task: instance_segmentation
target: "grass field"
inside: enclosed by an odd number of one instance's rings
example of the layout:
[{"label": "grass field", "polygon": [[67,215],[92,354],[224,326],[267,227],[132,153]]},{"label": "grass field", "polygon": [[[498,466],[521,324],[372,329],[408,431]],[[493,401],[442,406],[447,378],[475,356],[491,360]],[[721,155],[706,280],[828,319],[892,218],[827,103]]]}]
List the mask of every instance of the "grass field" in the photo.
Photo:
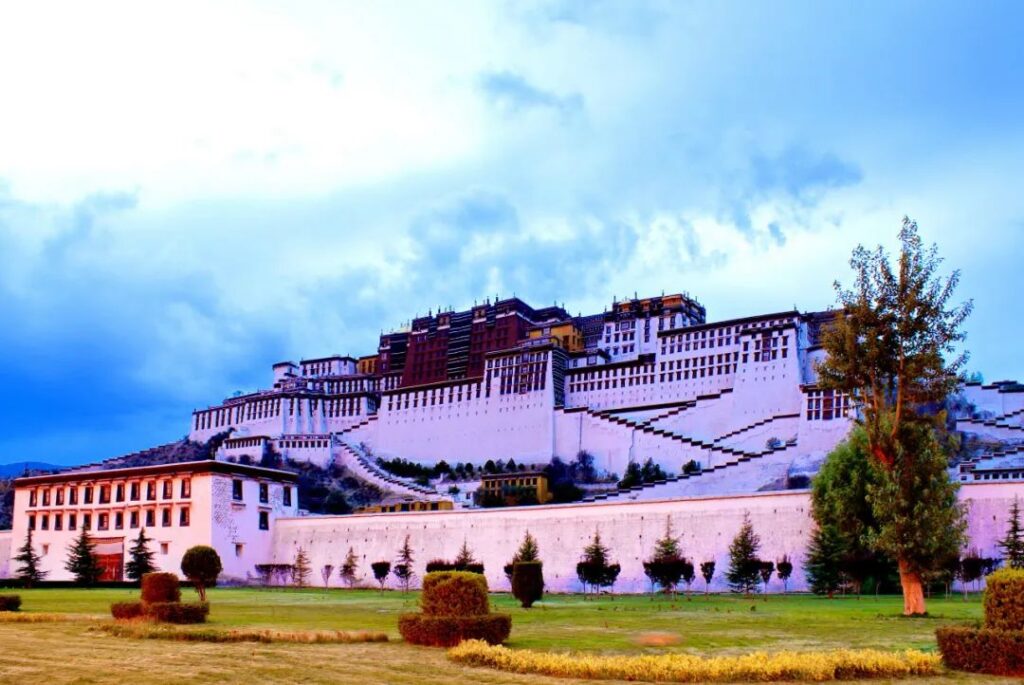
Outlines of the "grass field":
[{"label": "grass field", "polygon": [[[456,666],[445,659],[444,651],[403,645],[396,631],[398,613],[415,609],[418,595],[376,591],[219,589],[211,591],[211,627],[244,627],[301,630],[331,629],[384,631],[392,638],[392,643],[341,645],[247,644],[213,644],[121,639],[91,630],[87,623],[0,624],[0,683],[147,683],[170,682],[207,683],[243,682],[382,683],[568,683],[577,681],[512,675]],[[772,597],[767,600],[720,596],[652,600],[646,596],[584,601],[580,596],[551,596],[530,611],[520,609],[508,595],[494,595],[495,609],[513,614],[512,648],[617,653],[655,653],[675,650],[706,654],[788,649],[806,650],[851,647],[934,649],[934,629],[940,625],[981,619],[980,599],[932,599],[929,619],[906,619],[898,615],[902,604],[897,597],[830,600],[806,596]],[[23,612],[93,614],[106,618],[110,602],[136,599],[138,591],[122,590],[22,590]],[[677,634],[679,643],[665,648],[641,647],[636,640],[650,632]],[[952,675],[913,682],[1011,682],[1015,680]]]}]

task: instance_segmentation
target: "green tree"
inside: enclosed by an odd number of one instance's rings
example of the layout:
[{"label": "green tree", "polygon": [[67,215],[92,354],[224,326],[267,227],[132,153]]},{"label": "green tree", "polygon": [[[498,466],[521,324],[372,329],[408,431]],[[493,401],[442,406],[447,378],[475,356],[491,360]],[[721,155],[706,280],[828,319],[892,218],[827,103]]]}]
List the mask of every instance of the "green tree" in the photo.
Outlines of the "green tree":
[{"label": "green tree", "polygon": [[730,565],[726,575],[727,580],[733,592],[742,592],[747,595],[756,589],[760,576],[760,569],[761,563],[757,556],[760,546],[760,540],[754,531],[749,516],[746,512],[740,530],[731,544],[729,549]]},{"label": "green tree", "polygon": [[145,536],[145,528],[141,528],[129,551],[130,559],[125,568],[126,576],[131,580],[136,581],[140,581],[143,575],[153,572],[157,569],[153,562],[154,553],[148,548],[148,544],[152,540]]},{"label": "green tree", "polygon": [[375,578],[379,584],[381,592],[382,590],[383,592],[387,578],[391,570],[391,563],[388,561],[379,561],[371,563],[371,568]]},{"label": "green tree", "polygon": [[782,581],[784,588],[784,594],[788,594],[788,581],[791,576],[793,569],[793,565],[788,556],[784,555],[776,564],[776,571],[778,578]]},{"label": "green tree", "polygon": [[601,540],[599,531],[595,531],[594,537],[591,543],[585,547],[581,560],[577,565],[577,575],[583,586],[585,596],[588,585],[599,592],[602,587],[611,587],[617,578],[621,569],[619,564],[609,562],[609,549]]},{"label": "green tree", "polygon": [[414,559],[410,543],[410,536],[406,535],[402,546],[399,551],[398,557],[394,566],[393,573],[399,580],[402,585],[404,592],[408,592],[412,581],[415,575],[413,568]]},{"label": "green tree", "polygon": [[716,567],[716,562],[713,560],[701,562],[700,566],[701,574],[705,582],[705,595],[709,594],[709,585],[714,576]]},{"label": "green tree", "polygon": [[456,569],[463,570],[469,565],[476,563],[472,552],[468,546],[468,541],[464,538],[463,544],[456,558],[453,563]]},{"label": "green tree", "polygon": [[882,246],[873,251],[858,245],[849,261],[855,273],[853,288],[845,289],[836,282],[839,315],[824,330],[822,342],[828,357],[817,366],[820,387],[850,396],[866,432],[868,449],[881,471],[880,485],[872,490],[872,510],[879,526],[877,548],[896,559],[903,591],[905,615],[924,614],[925,604],[921,575],[947,556],[947,544],[963,540],[962,512],[956,502],[956,485],[947,477],[936,479],[936,468],[944,456],[922,433],[933,429],[925,410],[940,404],[962,383],[967,354],[956,350],[965,337],[961,326],[973,308],[970,301],[954,306],[950,302],[959,280],[959,271],[943,279],[938,272],[941,262],[935,246],[924,248],[915,223],[905,217],[899,234],[900,252],[895,267]]},{"label": "green tree", "polygon": [[652,584],[652,592],[654,584],[660,587],[664,593],[673,593],[676,587],[683,578],[688,564],[692,574],[692,565],[682,556],[679,546],[679,539],[673,533],[670,518],[666,523],[666,530],[662,537],[656,541],[654,551],[651,557],[643,563],[644,572]]},{"label": "green tree", "polygon": [[842,566],[845,550],[842,537],[833,525],[819,525],[815,530],[809,543],[805,563],[805,573],[812,592],[833,598],[835,593],[842,585]]},{"label": "green tree", "polygon": [[1024,569],[1024,532],[1022,526],[1019,501],[1016,496],[1011,507],[1006,537],[998,542],[999,546],[1003,549],[1006,563],[1010,568]]},{"label": "green tree", "polygon": [[358,565],[358,560],[352,547],[350,545],[344,561],[339,571],[339,575],[349,588],[353,587],[356,581]]},{"label": "green tree", "polygon": [[181,571],[193,584],[201,602],[206,602],[206,589],[215,586],[219,575],[223,569],[221,560],[217,552],[211,547],[203,545],[190,547],[182,557]]},{"label": "green tree", "polygon": [[539,561],[539,548],[535,539],[527,530],[522,541],[512,562],[522,562]]},{"label": "green tree", "polygon": [[308,555],[302,547],[299,547],[296,553],[292,567],[291,576],[292,574],[292,584],[297,587],[302,588],[309,586],[309,579],[312,572]]},{"label": "green tree", "polygon": [[89,537],[87,529],[83,526],[80,533],[68,548],[68,558],[65,564],[65,568],[74,575],[76,583],[87,586],[95,584],[103,573],[96,557],[94,544]]},{"label": "green tree", "polygon": [[33,543],[33,532],[30,527],[27,531],[25,541],[14,560],[20,564],[16,577],[23,581],[25,587],[30,588],[37,583],[43,580],[47,574],[40,569],[41,556],[35,551]]},{"label": "green tree", "polygon": [[759,576],[764,585],[764,591],[767,596],[768,588],[771,577],[775,570],[775,564],[771,561],[761,561],[759,568]]}]

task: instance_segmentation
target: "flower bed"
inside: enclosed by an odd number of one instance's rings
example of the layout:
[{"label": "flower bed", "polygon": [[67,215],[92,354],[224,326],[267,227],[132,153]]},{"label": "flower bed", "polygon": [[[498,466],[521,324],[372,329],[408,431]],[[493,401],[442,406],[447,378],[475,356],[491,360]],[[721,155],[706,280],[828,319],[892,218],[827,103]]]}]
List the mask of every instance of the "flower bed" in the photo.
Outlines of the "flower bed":
[{"label": "flower bed", "polygon": [[684,654],[617,656],[535,652],[488,645],[480,641],[467,641],[448,651],[449,658],[457,663],[511,672],[575,678],[665,682],[689,682],[800,681],[815,682],[872,678],[892,678],[938,674],[942,668],[939,656],[916,651],[888,652],[873,650],[837,650],[825,652],[760,652],[739,656],[702,657]]}]

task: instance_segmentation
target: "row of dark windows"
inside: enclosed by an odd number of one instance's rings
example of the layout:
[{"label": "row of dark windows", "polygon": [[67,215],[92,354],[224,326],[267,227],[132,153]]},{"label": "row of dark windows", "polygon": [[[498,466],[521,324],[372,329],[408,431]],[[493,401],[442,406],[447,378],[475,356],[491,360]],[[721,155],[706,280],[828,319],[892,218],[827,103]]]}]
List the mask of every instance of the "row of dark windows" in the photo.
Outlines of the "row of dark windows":
[{"label": "row of dark windows", "polygon": [[[240,502],[244,501],[244,481],[240,479],[232,479],[232,497],[233,501]],[[269,503],[269,484],[262,482],[258,484],[258,499],[261,504],[265,504]],[[282,487],[282,498],[283,506],[292,506],[292,490],[291,486],[286,485]]]},{"label": "row of dark windows", "polygon": [[[95,486],[91,485],[48,488],[36,488],[29,491],[29,507],[42,506],[62,506],[66,503],[71,506],[78,505],[80,492],[82,504],[93,504],[94,500],[100,504],[109,504],[112,500],[119,503],[126,501],[126,484],[118,483],[113,485],[105,485]],[[127,501],[141,501],[142,483],[136,480],[127,484]],[[170,479],[159,481],[159,491],[163,500],[173,499],[174,481]],[[157,501],[158,481],[145,481],[145,501]],[[186,478],[179,481],[179,496],[184,499],[191,498],[191,480]]]},{"label": "row of dark windows", "polygon": [[[64,530],[65,522],[68,530],[72,531],[77,529],[79,518],[78,512],[29,514],[28,520],[29,530],[39,530],[46,531],[50,530],[59,531]],[[125,526],[125,512],[118,511],[113,513],[101,512],[95,514],[96,531],[123,530]],[[137,529],[144,519],[144,527],[155,527],[157,523],[157,509],[148,509],[143,512],[137,510],[129,511],[127,519],[129,529]],[[178,527],[190,527],[190,508],[181,506],[178,510]],[[172,508],[162,508],[160,512],[160,527],[172,527]],[[81,513],[82,527],[86,530],[91,530],[94,519],[94,513]]]}]

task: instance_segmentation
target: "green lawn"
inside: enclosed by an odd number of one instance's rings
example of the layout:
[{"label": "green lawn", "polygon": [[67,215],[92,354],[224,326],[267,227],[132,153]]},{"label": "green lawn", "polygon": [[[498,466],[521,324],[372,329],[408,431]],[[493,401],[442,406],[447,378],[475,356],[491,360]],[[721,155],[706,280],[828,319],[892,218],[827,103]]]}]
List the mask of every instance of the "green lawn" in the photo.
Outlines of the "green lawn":
[{"label": "green lawn", "polygon": [[[454,666],[444,659],[443,651],[413,647],[398,643],[397,614],[415,609],[418,595],[376,591],[217,589],[210,592],[212,626],[242,626],[290,629],[332,629],[385,631],[395,642],[388,644],[354,645],[300,645],[202,644],[128,640],[98,633],[81,623],[0,624],[0,682],[92,683],[181,681],[186,672],[192,682],[302,682],[439,683],[457,680],[494,683],[567,683],[571,681],[493,673]],[[735,653],[763,649],[826,649],[831,647],[914,648],[934,650],[934,629],[943,624],[977,620],[982,616],[979,597],[930,600],[931,617],[922,620],[899,617],[899,597],[827,599],[803,596],[746,599],[730,596],[678,598],[674,601],[631,596],[587,601],[577,595],[551,596],[531,610],[520,609],[508,595],[493,595],[496,608],[513,614],[512,648],[632,653],[677,650],[704,653]],[[123,590],[22,590],[23,611],[106,615],[110,602],[136,599],[137,591]],[[638,646],[637,639],[650,631],[675,634],[680,639],[675,646],[658,649]],[[951,674],[939,681],[1013,682]]]}]

